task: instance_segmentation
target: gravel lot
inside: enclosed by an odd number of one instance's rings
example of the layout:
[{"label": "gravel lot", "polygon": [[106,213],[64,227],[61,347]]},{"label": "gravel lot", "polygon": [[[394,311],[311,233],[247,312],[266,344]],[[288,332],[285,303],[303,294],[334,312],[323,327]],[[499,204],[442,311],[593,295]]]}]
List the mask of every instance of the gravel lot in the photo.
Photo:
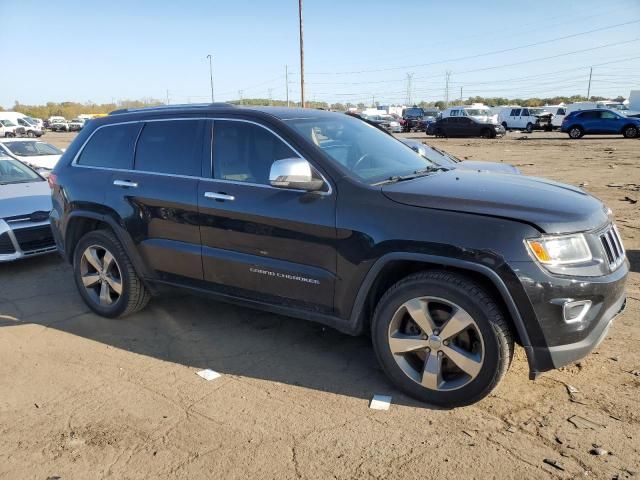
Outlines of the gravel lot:
[{"label": "gravel lot", "polygon": [[[510,162],[526,173],[580,185],[604,200],[614,211],[632,263],[627,312],[617,320],[603,346],[583,361],[530,382],[523,350],[518,350],[512,368],[494,394],[472,407],[439,411],[419,404],[395,390],[378,367],[367,338],[352,338],[311,323],[240,308],[182,294],[154,299],[145,311],[124,320],[107,320],[90,313],[77,295],[69,267],[55,255],[0,266],[0,478],[14,479],[271,478],[584,478],[640,478],[640,204],[640,184],[640,141],[615,137],[590,137],[572,142],[564,134],[536,132],[530,135],[511,132],[503,139],[429,139],[432,144],[463,158]],[[367,404],[374,393],[394,396],[390,411],[371,411]],[[75,134],[49,132],[44,139],[64,148]],[[208,383],[195,374],[204,367],[223,373],[222,377]],[[609,452],[598,457],[589,452],[597,446]]]}]

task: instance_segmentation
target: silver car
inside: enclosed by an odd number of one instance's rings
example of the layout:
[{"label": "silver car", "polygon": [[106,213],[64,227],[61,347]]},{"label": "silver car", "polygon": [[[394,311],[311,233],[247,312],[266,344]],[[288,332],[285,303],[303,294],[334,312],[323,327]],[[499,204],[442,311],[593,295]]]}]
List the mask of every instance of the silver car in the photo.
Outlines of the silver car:
[{"label": "silver car", "polygon": [[6,262],[28,257],[40,255],[56,251],[56,247],[52,234],[49,221],[49,213],[51,209],[51,199],[49,187],[47,181],[35,171],[16,159],[0,154],[0,262]]}]

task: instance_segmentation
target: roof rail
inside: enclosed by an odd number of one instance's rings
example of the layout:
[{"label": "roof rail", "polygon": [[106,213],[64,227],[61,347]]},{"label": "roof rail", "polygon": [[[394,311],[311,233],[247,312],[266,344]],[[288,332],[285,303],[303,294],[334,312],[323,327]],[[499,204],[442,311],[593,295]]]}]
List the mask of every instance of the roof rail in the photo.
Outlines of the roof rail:
[{"label": "roof rail", "polygon": [[111,115],[144,111],[158,111],[185,108],[236,108],[236,105],[224,102],[216,102],[214,103],[184,104],[180,104],[162,105],[146,107],[128,108],[116,109],[108,114]]}]

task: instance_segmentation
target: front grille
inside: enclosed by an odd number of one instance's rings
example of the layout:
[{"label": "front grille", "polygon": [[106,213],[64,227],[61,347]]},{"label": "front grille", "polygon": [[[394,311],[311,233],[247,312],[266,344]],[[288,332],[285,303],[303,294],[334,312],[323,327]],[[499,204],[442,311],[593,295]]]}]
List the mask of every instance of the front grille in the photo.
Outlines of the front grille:
[{"label": "front grille", "polygon": [[0,254],[13,254],[15,251],[13,244],[7,232],[0,234]]},{"label": "front grille", "polygon": [[607,257],[609,265],[612,269],[620,265],[623,261],[625,257],[625,251],[618,231],[615,225],[611,225],[605,232],[600,235],[600,239]]},{"label": "front grille", "polygon": [[14,230],[14,234],[22,251],[26,252],[49,248],[55,245],[51,229],[49,225],[42,226],[32,227]]}]

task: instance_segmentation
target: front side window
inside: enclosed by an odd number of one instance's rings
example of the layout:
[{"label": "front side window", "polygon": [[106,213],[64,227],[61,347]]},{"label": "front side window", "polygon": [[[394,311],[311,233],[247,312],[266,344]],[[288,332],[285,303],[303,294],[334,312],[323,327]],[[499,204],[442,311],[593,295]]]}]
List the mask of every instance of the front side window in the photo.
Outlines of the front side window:
[{"label": "front side window", "polygon": [[559,108],[557,112],[557,115],[566,115],[566,109],[562,108]]},{"label": "front side window", "polygon": [[[233,121],[215,120],[214,125],[213,156],[214,175],[217,179],[251,183],[269,185],[269,174],[273,161],[299,156],[281,140],[268,130],[255,124],[239,121]],[[353,120],[359,123],[366,123],[355,119]]]},{"label": "front side window", "polygon": [[512,109],[511,114],[511,116],[520,116],[521,109]]},{"label": "front side window", "polygon": [[524,109],[523,108],[521,116],[522,115],[523,116],[529,116],[529,111],[528,109]]},{"label": "front side window", "polygon": [[145,123],[137,143],[134,165],[135,169],[140,171],[178,175],[201,176],[204,122],[199,120],[171,120]]},{"label": "front side window", "polygon": [[620,118],[618,115],[613,112],[606,111],[602,111],[601,113],[600,111],[600,118],[610,120],[612,120]]},{"label": "front side window", "polygon": [[387,180],[391,177],[411,174],[418,170],[433,167],[433,163],[393,137],[362,121],[345,115],[335,115],[288,119],[284,119],[288,126],[322,150],[330,160],[348,170],[357,178],[372,184]]},{"label": "front side window", "polygon": [[118,124],[106,126],[95,131],[82,151],[78,161],[79,165],[93,166],[118,169],[131,169],[133,165],[133,159],[135,142],[141,127],[140,123],[131,123],[129,124]]}]

